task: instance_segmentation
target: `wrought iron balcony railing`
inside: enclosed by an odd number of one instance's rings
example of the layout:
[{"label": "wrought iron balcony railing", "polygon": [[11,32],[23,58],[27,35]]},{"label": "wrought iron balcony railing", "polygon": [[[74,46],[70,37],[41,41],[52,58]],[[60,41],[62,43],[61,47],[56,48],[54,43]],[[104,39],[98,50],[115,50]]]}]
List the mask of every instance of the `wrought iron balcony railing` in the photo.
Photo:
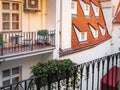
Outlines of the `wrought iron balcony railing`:
[{"label": "wrought iron balcony railing", "polygon": [[[12,84],[7,86],[1,87],[0,90],[115,90],[119,90],[117,86],[117,85],[120,80],[120,53],[118,53],[111,55],[107,56],[91,61],[78,65],[74,66],[72,70],[74,70],[73,71],[72,75],[69,75],[70,74],[68,70],[68,72],[63,72],[61,73],[66,73],[67,75],[63,80],[63,78],[61,79],[58,78],[57,73],[54,77],[52,76],[48,73],[48,77],[46,81],[46,85],[43,86],[42,83],[43,80],[42,80],[41,76],[33,77],[29,79],[21,81],[17,83]],[[56,78],[56,82],[52,82],[52,78],[53,79]],[[44,86],[44,89],[43,88]]]},{"label": "wrought iron balcony railing", "polygon": [[[18,53],[31,51],[38,50],[48,47],[54,47],[55,45],[55,31],[49,31],[47,35],[48,36],[40,36],[36,33],[38,32],[26,32],[10,33],[2,33],[2,45],[0,45],[0,56],[2,56],[14,54]],[[42,43],[43,42],[45,43]]]}]

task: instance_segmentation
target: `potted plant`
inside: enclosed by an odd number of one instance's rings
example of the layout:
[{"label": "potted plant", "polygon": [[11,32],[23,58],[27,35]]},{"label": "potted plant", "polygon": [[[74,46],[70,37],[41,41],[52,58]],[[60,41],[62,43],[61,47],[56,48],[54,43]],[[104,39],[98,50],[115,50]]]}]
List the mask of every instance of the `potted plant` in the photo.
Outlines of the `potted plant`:
[{"label": "potted plant", "polygon": [[38,38],[37,42],[40,43],[42,43],[44,45],[46,43],[48,32],[45,28],[45,31],[44,29],[42,30],[38,30],[37,35],[38,33]]}]

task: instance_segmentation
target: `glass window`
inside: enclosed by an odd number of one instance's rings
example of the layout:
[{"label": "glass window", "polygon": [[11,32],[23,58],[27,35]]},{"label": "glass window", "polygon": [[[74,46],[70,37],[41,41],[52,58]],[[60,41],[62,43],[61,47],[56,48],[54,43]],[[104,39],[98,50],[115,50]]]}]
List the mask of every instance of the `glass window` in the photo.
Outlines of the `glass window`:
[{"label": "glass window", "polygon": [[19,21],[19,14],[15,13],[13,13],[12,16],[12,21]]},{"label": "glass window", "polygon": [[17,68],[13,68],[12,71],[12,75],[19,74],[19,67],[15,67]]},{"label": "glass window", "polygon": [[3,76],[4,78],[10,76],[10,69],[6,70],[3,71]]},{"label": "glass window", "polygon": [[3,21],[10,21],[10,14],[8,13],[4,13],[2,14],[3,18]]},{"label": "glass window", "polygon": [[12,10],[19,10],[19,4],[17,3],[13,3],[12,6]]},{"label": "glass window", "polygon": [[3,81],[3,86],[11,85],[10,84],[10,79],[8,80]]},{"label": "glass window", "polygon": [[12,78],[12,84],[17,83],[19,81],[19,77],[14,77],[16,78]]},{"label": "glass window", "polygon": [[3,2],[2,5],[2,9],[5,10],[9,10],[10,8],[10,4],[6,2]]},{"label": "glass window", "polygon": [[21,27],[20,23],[21,25],[20,16],[20,4],[16,2],[12,2],[8,1],[10,2],[5,1],[7,2],[2,2],[3,11],[2,14],[2,30],[8,30],[6,31],[11,30],[20,30],[20,25]]}]

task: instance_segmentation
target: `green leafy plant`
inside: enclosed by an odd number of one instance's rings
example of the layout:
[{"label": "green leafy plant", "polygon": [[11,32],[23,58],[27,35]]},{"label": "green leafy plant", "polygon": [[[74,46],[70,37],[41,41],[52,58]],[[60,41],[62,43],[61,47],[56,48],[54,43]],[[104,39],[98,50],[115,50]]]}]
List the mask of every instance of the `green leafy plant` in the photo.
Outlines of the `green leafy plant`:
[{"label": "green leafy plant", "polygon": [[66,59],[62,60],[51,60],[45,63],[41,62],[39,62],[31,68],[32,76],[38,76],[40,75],[42,77],[41,82],[41,87],[47,85],[48,83],[48,76],[49,78],[51,83],[54,83],[51,85],[55,88],[56,88],[55,86],[55,82],[57,82],[57,80],[62,80],[62,85],[66,85],[64,83],[66,82],[66,78],[70,78],[69,83],[71,83],[70,87],[71,86],[72,86],[74,82],[74,73],[76,72],[76,82],[74,83],[78,82],[79,78],[78,77],[77,71],[76,71],[74,71],[78,69],[75,69],[75,65],[77,64],[73,63],[70,59]]},{"label": "green leafy plant", "polygon": [[0,34],[0,46],[2,46],[3,42],[3,36],[1,32]]},{"label": "green leafy plant", "polygon": [[37,34],[42,36],[46,36],[48,33],[48,31],[46,30],[38,30]]}]

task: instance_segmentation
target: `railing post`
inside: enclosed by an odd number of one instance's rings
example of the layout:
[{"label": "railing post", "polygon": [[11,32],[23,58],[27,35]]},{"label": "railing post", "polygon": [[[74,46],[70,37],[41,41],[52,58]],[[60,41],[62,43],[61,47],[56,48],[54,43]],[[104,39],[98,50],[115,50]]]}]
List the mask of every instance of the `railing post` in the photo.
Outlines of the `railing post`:
[{"label": "railing post", "polygon": [[[114,69],[113,69],[112,69],[112,86],[113,86],[113,81],[114,73],[113,75]],[[113,68],[114,65],[114,56],[112,56],[112,68]]]},{"label": "railing post", "polygon": [[25,90],[27,90],[27,81],[24,82],[25,88]]},{"label": "railing post", "polygon": [[1,38],[0,44],[1,48],[1,56],[3,56],[3,34],[0,33],[1,34],[0,38]]},{"label": "railing post", "polygon": [[117,76],[118,78],[117,72],[118,74],[117,69],[118,61],[117,63],[118,59],[118,55],[116,55],[116,71],[115,82],[117,82]]},{"label": "railing post", "polygon": [[87,81],[86,86],[86,90],[88,90],[88,82],[89,72],[89,68],[90,64],[88,63],[86,66],[86,75]]},{"label": "railing post", "polygon": [[52,74],[48,72],[48,90],[51,90],[51,83],[50,74]]},{"label": "railing post", "polygon": [[98,69],[98,76],[97,80],[98,78],[97,83],[97,90],[99,90],[99,76],[100,64],[100,60],[97,61]]},{"label": "railing post", "polygon": [[66,70],[66,90],[69,90],[69,72],[70,71]]},{"label": "railing post", "polygon": [[33,32],[31,33],[32,35],[32,43],[31,52],[33,49],[33,41],[34,37],[33,36]]},{"label": "railing post", "polygon": [[[105,59],[103,59],[102,62],[102,77],[103,77],[104,73],[104,69]],[[102,85],[101,83],[101,86],[102,90],[103,90],[103,84]],[[102,81],[102,82],[103,83],[103,78]]]},{"label": "railing post", "polygon": [[81,75],[80,76],[80,81],[81,79],[80,86],[80,90],[82,90],[82,81],[83,73],[84,65],[81,65],[80,68]]},{"label": "railing post", "polygon": [[92,65],[92,90],[94,90],[94,72],[95,62],[93,60]]},{"label": "railing post", "polygon": [[36,86],[37,84],[37,90],[40,90],[41,86],[41,77],[37,77],[36,79],[37,83]]},{"label": "railing post", "polygon": [[110,56],[107,56],[107,78],[106,82],[107,82],[106,86],[106,90],[109,90],[109,68]]},{"label": "railing post", "polygon": [[58,80],[58,90],[60,90],[60,80]]},{"label": "railing post", "polygon": [[73,72],[74,76],[73,86],[73,90],[75,90],[76,79],[77,77],[76,76],[77,72],[77,68],[79,67],[75,66],[74,69],[74,74]]}]

